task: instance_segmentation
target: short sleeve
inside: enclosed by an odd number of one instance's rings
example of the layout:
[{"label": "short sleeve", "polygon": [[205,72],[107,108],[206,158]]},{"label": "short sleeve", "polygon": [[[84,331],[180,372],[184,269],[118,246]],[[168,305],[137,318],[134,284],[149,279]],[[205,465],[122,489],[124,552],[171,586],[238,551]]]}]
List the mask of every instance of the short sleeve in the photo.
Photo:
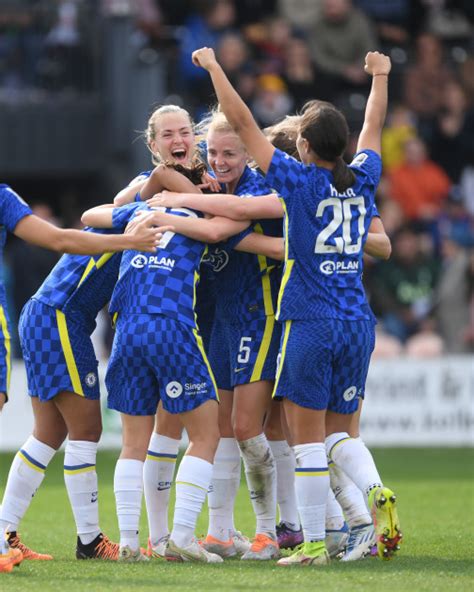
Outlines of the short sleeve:
[{"label": "short sleeve", "polygon": [[380,214],[377,207],[375,203],[374,203],[372,207],[372,217],[376,217],[380,218]]},{"label": "short sleeve", "polygon": [[265,178],[267,184],[279,193],[278,194],[286,200],[292,197],[295,191],[307,182],[308,167],[294,158],[285,153],[279,149],[275,149],[268,171]]},{"label": "short sleeve", "polygon": [[146,180],[150,177],[151,173],[151,171],[145,171],[143,172],[142,172],[137,176],[133,179],[132,179],[128,185],[128,187],[129,187],[136,184]]},{"label": "short sleeve", "polygon": [[254,228],[251,224],[249,227],[237,234],[230,237],[224,242],[219,245],[223,248],[228,251],[234,249],[245,237],[254,232]]},{"label": "short sleeve", "polygon": [[357,174],[366,176],[368,180],[374,187],[378,186],[382,172],[382,161],[380,155],[372,150],[363,150],[356,154],[349,166]]},{"label": "short sleeve", "polygon": [[113,209],[112,216],[112,224],[114,229],[118,230],[123,231],[130,220],[134,215],[137,210],[142,209],[147,209],[147,205],[142,202],[140,203],[132,203]]},{"label": "short sleeve", "polygon": [[6,227],[9,232],[13,232],[16,226],[21,219],[33,213],[27,203],[14,191],[7,185],[0,185],[0,224]]}]

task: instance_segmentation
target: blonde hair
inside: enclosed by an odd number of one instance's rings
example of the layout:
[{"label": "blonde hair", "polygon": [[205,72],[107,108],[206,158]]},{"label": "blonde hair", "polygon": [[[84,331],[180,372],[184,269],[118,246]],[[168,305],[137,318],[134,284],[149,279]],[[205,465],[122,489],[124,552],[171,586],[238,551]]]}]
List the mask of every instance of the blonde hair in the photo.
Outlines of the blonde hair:
[{"label": "blonde hair", "polygon": [[147,127],[143,134],[148,148],[152,155],[152,160],[153,164],[158,165],[163,162],[159,154],[156,154],[151,148],[151,142],[155,140],[159,128],[157,125],[157,120],[159,116],[171,113],[177,114],[179,113],[188,118],[191,128],[194,134],[194,123],[188,111],[178,105],[163,105],[154,109],[148,120]]},{"label": "blonde hair", "polygon": [[277,148],[298,159],[299,159],[296,143],[300,121],[300,115],[287,115],[284,119],[277,123],[264,129],[263,131],[268,140]]},{"label": "blonde hair", "polygon": [[199,140],[205,140],[207,136],[210,132],[227,133],[234,135],[244,147],[239,135],[238,135],[226,118],[225,114],[220,110],[220,106],[216,105],[209,113],[196,127],[196,132]]}]

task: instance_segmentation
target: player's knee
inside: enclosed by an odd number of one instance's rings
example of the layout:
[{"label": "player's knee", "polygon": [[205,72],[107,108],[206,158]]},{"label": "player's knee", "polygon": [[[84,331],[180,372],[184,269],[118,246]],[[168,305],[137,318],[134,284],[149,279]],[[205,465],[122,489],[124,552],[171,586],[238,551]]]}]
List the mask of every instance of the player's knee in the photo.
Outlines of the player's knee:
[{"label": "player's knee", "polygon": [[139,443],[131,443],[123,445],[120,457],[122,459],[133,459],[142,461],[146,461],[147,451],[148,446],[144,443],[137,442]]},{"label": "player's knee", "polygon": [[252,421],[252,417],[245,415],[236,415],[233,419],[233,427],[234,437],[239,441],[244,441],[257,435],[262,432],[262,426],[255,425],[255,421]]},{"label": "player's knee", "polygon": [[214,455],[218,445],[220,438],[220,432],[217,424],[210,426],[203,426],[203,429],[198,430],[193,433],[190,439],[190,443],[195,447],[199,447],[200,449],[204,449],[212,453],[212,457]]},{"label": "player's knee", "polygon": [[75,427],[69,433],[69,440],[79,440],[93,442],[99,442],[102,432],[102,426],[100,422],[96,424],[79,426]]},{"label": "player's knee", "polygon": [[65,440],[68,434],[67,430],[64,426],[59,427],[55,426],[51,429],[45,429],[41,427],[35,426],[33,431],[33,435],[36,439],[42,443],[47,445],[55,450],[59,449]]}]

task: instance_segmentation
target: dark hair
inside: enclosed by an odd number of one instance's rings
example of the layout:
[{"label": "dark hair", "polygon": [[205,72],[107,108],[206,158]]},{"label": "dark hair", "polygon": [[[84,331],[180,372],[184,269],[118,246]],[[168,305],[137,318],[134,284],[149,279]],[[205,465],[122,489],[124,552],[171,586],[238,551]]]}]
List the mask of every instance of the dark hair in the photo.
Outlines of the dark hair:
[{"label": "dark hair", "polygon": [[307,140],[314,153],[321,159],[334,163],[333,174],[335,188],[339,192],[343,192],[355,183],[355,176],[353,172],[347,165],[342,157],[348,143],[349,133],[348,125],[344,115],[329,102],[313,100],[305,104],[301,113],[300,126],[300,135]]},{"label": "dark hair", "polygon": [[202,178],[203,174],[207,172],[207,168],[204,162],[198,157],[194,156],[189,167],[186,167],[180,164],[176,163],[172,161],[167,161],[163,164],[166,166],[173,169],[181,174],[191,181],[194,185],[198,185],[202,182]]}]

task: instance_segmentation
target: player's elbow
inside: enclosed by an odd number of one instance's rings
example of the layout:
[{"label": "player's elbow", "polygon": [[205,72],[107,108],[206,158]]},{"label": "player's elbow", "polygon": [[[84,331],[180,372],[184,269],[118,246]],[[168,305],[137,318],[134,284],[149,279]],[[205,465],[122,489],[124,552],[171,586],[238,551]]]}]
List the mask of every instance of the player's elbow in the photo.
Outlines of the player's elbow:
[{"label": "player's elbow", "polygon": [[206,231],[206,236],[205,241],[211,244],[217,243],[226,240],[230,235],[217,227],[209,227]]},{"label": "player's elbow", "polygon": [[50,248],[57,252],[63,253],[68,250],[70,246],[70,242],[67,231],[68,230],[56,228],[52,233],[50,240]]},{"label": "player's elbow", "polygon": [[383,253],[381,259],[386,260],[388,260],[391,256],[392,251],[392,247],[390,239],[387,236],[387,240],[385,244],[384,245]]},{"label": "player's elbow", "polygon": [[273,250],[273,254],[270,256],[274,259],[279,261],[283,261],[284,260],[285,252],[284,240],[283,239],[275,241],[274,249]]}]

